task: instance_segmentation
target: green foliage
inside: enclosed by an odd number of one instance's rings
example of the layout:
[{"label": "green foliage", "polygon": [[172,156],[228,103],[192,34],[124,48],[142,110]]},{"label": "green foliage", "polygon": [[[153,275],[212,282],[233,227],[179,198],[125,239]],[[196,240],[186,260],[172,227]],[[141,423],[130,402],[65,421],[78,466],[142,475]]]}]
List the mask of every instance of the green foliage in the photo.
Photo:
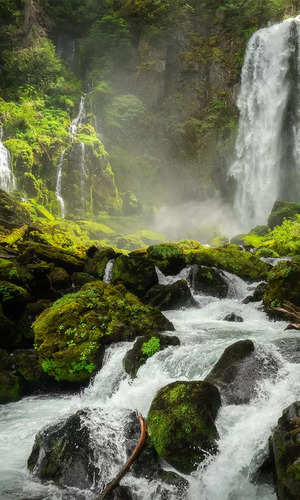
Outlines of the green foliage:
[{"label": "green foliage", "polygon": [[145,342],[142,346],[141,351],[143,355],[143,358],[147,359],[153,356],[155,353],[160,351],[161,347],[160,343],[160,339],[157,337],[151,337],[151,339],[147,342]]}]

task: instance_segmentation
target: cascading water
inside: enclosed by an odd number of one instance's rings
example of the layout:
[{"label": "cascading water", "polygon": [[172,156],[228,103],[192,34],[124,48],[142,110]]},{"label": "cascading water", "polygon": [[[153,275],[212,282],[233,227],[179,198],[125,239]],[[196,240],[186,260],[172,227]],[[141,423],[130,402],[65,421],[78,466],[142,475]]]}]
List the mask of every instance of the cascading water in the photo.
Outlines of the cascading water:
[{"label": "cascading water", "polygon": [[[243,228],[248,230],[256,225],[265,223],[275,201],[281,196],[287,199],[289,189],[292,193],[293,186],[300,181],[300,150],[299,146],[300,126],[300,112],[299,99],[295,102],[299,88],[300,64],[298,45],[300,40],[300,17],[286,20],[279,24],[257,31],[249,41],[242,72],[241,88],[237,103],[240,111],[239,129],[236,145],[236,159],[229,171],[229,175],[235,178],[237,185],[234,206]],[[295,168],[291,168],[291,163],[295,163]],[[288,177],[289,188],[286,186]]]},{"label": "cascading water", "polygon": [[103,278],[103,281],[106,283],[111,283],[112,276],[115,259],[110,259],[107,264],[105,270]]},{"label": "cascading water", "polygon": [[11,165],[10,154],[8,150],[4,145],[2,141],[3,137],[3,129],[0,125],[0,188],[7,192],[9,192],[16,189],[16,184],[14,176],[11,169]]},{"label": "cascading water", "polygon": [[[223,404],[216,423],[220,436],[218,454],[212,458],[208,457],[206,467],[201,467],[189,479],[190,487],[185,500],[275,500],[276,496],[272,486],[267,484],[255,484],[251,479],[267,443],[270,433],[285,407],[300,398],[300,365],[283,359],[273,342],[277,339],[289,339],[293,332],[284,330],[286,323],[270,321],[257,303],[242,304],[242,299],[249,294],[249,285],[232,275],[227,275],[235,291],[232,297],[221,299],[210,297],[210,301],[201,307],[165,312],[166,316],[173,322],[181,344],[158,352],[141,366],[133,382],[124,371],[121,361],[133,343],[119,343],[107,348],[103,366],[92,383],[82,394],[77,396],[63,395],[33,396],[0,407],[0,456],[5,457],[0,463],[0,497],[6,500],[46,498],[50,500],[92,500],[96,497],[92,491],[80,491],[71,488],[59,489],[51,483],[41,483],[28,473],[26,466],[36,432],[42,427],[74,412],[81,408],[91,408],[90,426],[95,444],[95,458],[103,449],[104,443],[110,442],[123,463],[125,455],[123,437],[123,427],[129,411],[137,409],[146,416],[155,392],[165,385],[176,380],[203,380],[226,348],[238,340],[250,338],[256,342],[262,361],[272,354],[278,360],[279,370],[277,377],[266,378],[261,384],[257,396],[249,404],[239,405]],[[157,482],[135,477],[132,473],[128,473],[121,483],[132,488],[137,500],[159,500],[162,496]],[[109,451],[106,457],[105,468],[112,476],[118,468]],[[231,312],[243,317],[244,323],[229,323],[222,319]],[[171,491],[167,498],[173,500],[177,497]],[[175,281],[187,273],[186,269],[180,276],[172,277]]]},{"label": "cascading water", "polygon": [[[65,216],[65,203],[62,194],[62,178],[63,166],[66,149],[64,149],[60,156],[59,162],[57,166],[57,174],[56,189],[55,194],[61,208],[61,215],[63,219]],[[71,137],[71,142],[74,143],[74,138],[77,132],[80,128],[86,116],[85,105],[85,96],[81,96],[78,114],[73,120],[69,128],[69,133]],[[85,166],[85,147],[84,143],[80,143],[81,152],[80,163],[80,179],[81,201],[82,205],[84,202],[84,193],[85,173],[86,175]]]}]

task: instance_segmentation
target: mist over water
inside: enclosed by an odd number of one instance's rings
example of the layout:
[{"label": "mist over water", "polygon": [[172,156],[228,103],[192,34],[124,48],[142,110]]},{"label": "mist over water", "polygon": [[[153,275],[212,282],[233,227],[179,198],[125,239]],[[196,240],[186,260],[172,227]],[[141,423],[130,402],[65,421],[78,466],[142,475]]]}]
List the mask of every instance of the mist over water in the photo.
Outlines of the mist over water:
[{"label": "mist over water", "polygon": [[157,232],[164,234],[170,239],[174,240],[185,239],[191,239],[198,240],[203,243],[209,243],[213,237],[221,235],[231,237],[241,232],[241,226],[237,219],[231,206],[225,203],[219,198],[213,198],[213,199],[200,202],[193,201],[174,206],[164,206],[159,209],[155,215],[154,227]]}]

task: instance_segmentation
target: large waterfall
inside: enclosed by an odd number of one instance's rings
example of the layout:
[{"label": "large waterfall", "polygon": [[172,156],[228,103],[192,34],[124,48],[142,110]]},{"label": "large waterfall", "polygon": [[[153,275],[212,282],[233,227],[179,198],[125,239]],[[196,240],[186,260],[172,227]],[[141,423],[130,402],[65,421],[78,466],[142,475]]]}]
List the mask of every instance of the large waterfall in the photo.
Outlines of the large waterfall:
[{"label": "large waterfall", "polygon": [[[57,167],[56,194],[56,198],[60,204],[61,210],[61,215],[63,219],[65,216],[65,203],[62,194],[62,176],[64,160],[66,149],[64,149],[61,154],[59,160]],[[80,101],[79,110],[77,116],[73,120],[69,128],[69,135],[70,133],[72,144],[74,141],[75,135],[80,128],[86,116],[85,103],[85,96],[82,96]],[[80,177],[81,181],[80,185],[81,193],[81,201],[83,204],[83,196],[85,177],[85,147],[84,143],[80,143],[81,150],[80,167]]]},{"label": "large waterfall", "polygon": [[10,154],[8,150],[4,145],[2,141],[3,135],[3,129],[0,125],[0,188],[8,192],[15,189],[16,187],[15,179],[11,169],[11,165]]},{"label": "large waterfall", "polygon": [[299,88],[300,62],[298,49],[300,38],[300,17],[286,20],[279,24],[257,31],[249,41],[242,72],[241,88],[238,103],[240,114],[239,128],[236,146],[236,159],[230,170],[230,174],[235,178],[237,185],[234,206],[243,228],[248,230],[256,225],[265,223],[275,200],[279,198],[295,199],[300,176],[300,102],[297,96]]}]

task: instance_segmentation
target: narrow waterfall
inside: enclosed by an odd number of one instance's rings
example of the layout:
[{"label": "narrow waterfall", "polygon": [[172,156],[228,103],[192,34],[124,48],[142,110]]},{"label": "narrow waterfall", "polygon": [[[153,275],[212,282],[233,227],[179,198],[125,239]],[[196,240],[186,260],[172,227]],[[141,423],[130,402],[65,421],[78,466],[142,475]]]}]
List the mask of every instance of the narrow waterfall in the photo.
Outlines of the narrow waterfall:
[{"label": "narrow waterfall", "polygon": [[249,41],[242,72],[241,88],[237,103],[240,111],[239,129],[236,144],[236,159],[228,172],[237,182],[234,206],[243,228],[247,230],[256,225],[265,223],[275,201],[281,196],[286,199],[295,195],[292,187],[300,181],[300,149],[298,140],[300,135],[300,108],[297,96],[298,85],[297,80],[300,73],[300,64],[298,47],[300,38],[300,16],[257,31]]},{"label": "narrow waterfall", "polygon": [[9,192],[16,189],[16,184],[14,176],[11,169],[11,165],[10,154],[8,150],[4,145],[2,141],[3,135],[3,129],[0,125],[0,188],[7,192]]},{"label": "narrow waterfall", "polygon": [[[61,217],[64,218],[65,216],[65,203],[62,194],[62,177],[63,165],[66,149],[64,149],[61,154],[59,160],[57,167],[57,171],[56,192],[55,190],[56,198],[60,202],[61,211]],[[85,105],[85,96],[81,96],[78,114],[72,121],[68,131],[71,137],[71,141],[73,144],[75,135],[81,126],[86,116]],[[80,182],[81,196],[81,202],[84,202],[83,196],[85,177],[85,147],[84,143],[80,143],[81,150],[80,169],[81,169],[80,174],[81,184]]]}]

